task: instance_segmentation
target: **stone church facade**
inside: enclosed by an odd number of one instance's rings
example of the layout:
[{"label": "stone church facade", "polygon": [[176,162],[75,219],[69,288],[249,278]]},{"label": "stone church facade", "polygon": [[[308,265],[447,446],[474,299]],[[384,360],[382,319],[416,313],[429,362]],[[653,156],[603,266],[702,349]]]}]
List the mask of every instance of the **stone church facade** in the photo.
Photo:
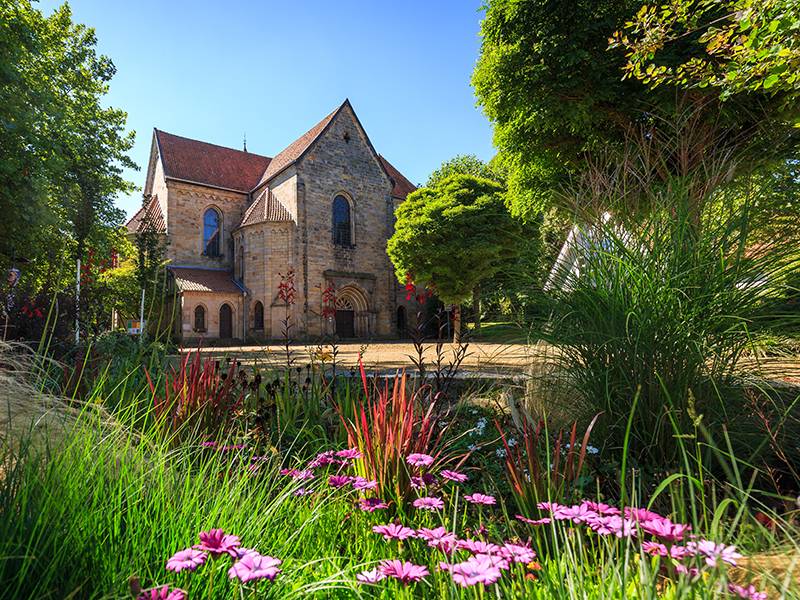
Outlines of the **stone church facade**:
[{"label": "stone church facade", "polygon": [[[342,338],[394,337],[403,332],[410,310],[386,252],[386,242],[393,232],[395,209],[415,187],[375,150],[348,100],[272,158],[177,136],[155,129],[144,191],[147,202],[126,226],[132,235],[146,224],[155,224],[167,237],[168,270],[177,303],[175,333],[183,343],[209,339],[263,340],[281,338],[284,319],[290,318],[292,337],[312,337],[335,332]],[[288,287],[294,291],[286,301]]]}]

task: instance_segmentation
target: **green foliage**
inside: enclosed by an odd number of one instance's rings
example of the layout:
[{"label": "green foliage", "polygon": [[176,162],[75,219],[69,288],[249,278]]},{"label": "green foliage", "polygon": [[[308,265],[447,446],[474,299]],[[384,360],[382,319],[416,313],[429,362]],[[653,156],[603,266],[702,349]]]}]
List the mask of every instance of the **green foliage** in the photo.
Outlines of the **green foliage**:
[{"label": "green foliage", "polygon": [[627,231],[619,220],[586,225],[584,247],[575,249],[580,275],[576,275],[568,261],[556,272],[548,303],[551,319],[538,330],[542,338],[558,347],[549,381],[573,402],[569,411],[583,410],[585,419],[602,412],[600,423],[606,451],[621,452],[630,417],[630,453],[640,464],[675,465],[682,436],[695,436],[701,424],[713,431],[743,425],[752,432],[753,420],[745,420],[745,406],[734,391],[741,373],[739,359],[764,337],[783,330],[796,318],[780,309],[785,292],[785,277],[799,266],[797,224],[786,223],[778,236],[767,240],[762,237],[750,202],[740,200],[707,211],[700,227],[692,219],[683,194],[662,199],[664,203],[646,222],[629,223]]},{"label": "green foliage", "polygon": [[0,228],[0,266],[6,266],[16,258],[30,261],[25,274],[32,282],[57,287],[68,280],[75,268],[61,268],[64,253],[83,258],[87,246],[102,246],[124,216],[113,204],[114,194],[132,189],[121,175],[122,167],[136,167],[127,155],[133,144],[133,133],[125,133],[126,113],[106,106],[104,98],[115,69],[109,58],[97,55],[94,30],[72,22],[70,9],[66,4],[46,17],[26,0],[0,3],[0,124],[0,211],[4,215]]},{"label": "green foliage", "polygon": [[[612,38],[612,47],[622,47],[626,52],[625,76],[636,78],[652,88],[666,83],[684,87],[717,87],[723,100],[737,94],[754,92],[774,96],[779,95],[786,108],[793,111],[796,119],[800,118],[796,105],[800,89],[800,5],[793,0],[679,0],[660,5],[645,6]],[[676,61],[662,58],[673,45],[681,43],[686,37],[701,50]]]},{"label": "green foliage", "polygon": [[427,181],[424,187],[433,187],[439,184],[443,180],[453,175],[463,174],[496,181],[500,183],[504,183],[504,176],[491,161],[488,165],[474,155],[468,154],[464,155],[458,155],[448,160],[443,162],[439,168],[432,172]]},{"label": "green foliage", "polygon": [[520,232],[520,224],[511,217],[504,204],[501,185],[492,181],[467,175],[452,175],[433,187],[420,188],[411,194],[398,208],[395,232],[386,247],[400,281],[404,281],[409,273],[417,284],[433,287],[440,298],[447,303],[460,303],[467,300],[477,285],[499,270],[505,262],[516,255]]},{"label": "green foliage", "polygon": [[[595,152],[624,147],[631,132],[652,124],[656,114],[668,119],[687,111],[695,116],[693,146],[671,156],[659,176],[663,182],[688,171],[702,173],[705,166],[698,160],[713,144],[737,153],[731,177],[754,166],[793,155],[798,136],[787,125],[785,100],[764,89],[725,96],[719,88],[710,86],[683,91],[674,85],[648,86],[634,77],[623,78],[627,58],[621,47],[608,47],[608,39],[641,11],[642,0],[606,0],[592,3],[563,0],[548,3],[489,0],[481,27],[482,47],[472,80],[481,107],[494,125],[494,142],[510,169],[508,181],[512,211],[524,217],[558,204],[557,196],[570,179],[584,173]],[[705,55],[705,47],[692,36],[677,36],[659,52],[659,63],[669,65]],[[645,42],[658,33],[643,26],[641,33]]]}]

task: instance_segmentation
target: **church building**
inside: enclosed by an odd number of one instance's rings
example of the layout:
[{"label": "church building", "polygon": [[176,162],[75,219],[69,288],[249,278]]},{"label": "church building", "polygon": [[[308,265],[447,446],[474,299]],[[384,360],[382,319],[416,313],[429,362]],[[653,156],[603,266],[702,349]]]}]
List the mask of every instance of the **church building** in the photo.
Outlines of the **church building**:
[{"label": "church building", "polygon": [[168,273],[177,303],[175,334],[183,343],[208,339],[256,341],[281,338],[284,320],[289,317],[292,338],[312,337],[334,332],[341,338],[395,337],[403,332],[410,309],[386,252],[386,242],[393,232],[395,209],[415,187],[374,148],[348,100],[272,158],[243,150],[231,149],[154,130],[144,193],[147,201],[126,225],[132,235],[146,225],[158,227],[167,237]]}]

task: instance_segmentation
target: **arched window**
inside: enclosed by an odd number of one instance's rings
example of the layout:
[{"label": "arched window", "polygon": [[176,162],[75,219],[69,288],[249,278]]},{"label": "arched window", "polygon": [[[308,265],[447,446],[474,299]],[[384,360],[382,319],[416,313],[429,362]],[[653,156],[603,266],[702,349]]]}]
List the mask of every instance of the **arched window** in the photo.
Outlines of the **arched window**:
[{"label": "arched window", "polygon": [[262,302],[256,301],[254,308],[254,322],[253,326],[255,330],[264,330],[264,308]]},{"label": "arched window", "polygon": [[349,201],[342,194],[335,197],[333,204],[333,236],[334,244],[339,246],[350,247],[352,244],[352,234],[351,209]]},{"label": "arched window", "polygon": [[215,208],[210,208],[205,211],[203,218],[203,254],[210,257],[219,257],[221,254],[221,217],[219,212]]},{"label": "arched window", "polygon": [[203,306],[198,305],[194,311],[194,330],[199,332],[203,332],[206,330],[205,321],[205,310]]}]

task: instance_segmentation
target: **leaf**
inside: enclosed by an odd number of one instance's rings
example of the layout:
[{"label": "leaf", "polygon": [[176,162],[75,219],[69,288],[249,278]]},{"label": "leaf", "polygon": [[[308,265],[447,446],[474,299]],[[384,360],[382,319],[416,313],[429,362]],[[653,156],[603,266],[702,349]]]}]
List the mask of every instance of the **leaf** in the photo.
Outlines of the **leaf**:
[{"label": "leaf", "polygon": [[775,85],[779,80],[779,75],[773,73],[764,80],[763,85],[763,89],[769,89]]}]

